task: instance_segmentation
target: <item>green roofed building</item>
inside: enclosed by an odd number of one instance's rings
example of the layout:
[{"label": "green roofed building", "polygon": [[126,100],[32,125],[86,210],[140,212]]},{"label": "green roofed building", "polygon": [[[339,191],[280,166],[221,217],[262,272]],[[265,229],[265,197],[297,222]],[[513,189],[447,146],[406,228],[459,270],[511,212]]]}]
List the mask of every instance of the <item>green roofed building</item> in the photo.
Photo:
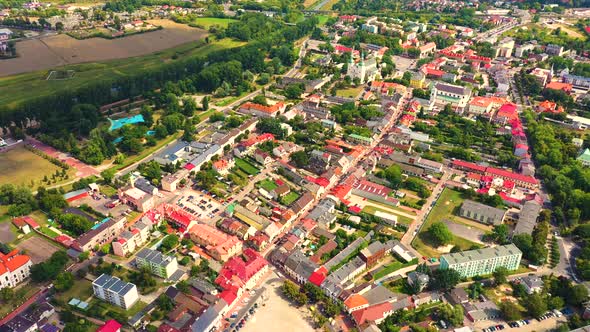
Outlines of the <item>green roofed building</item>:
[{"label": "green roofed building", "polygon": [[349,135],[348,136],[348,140],[351,142],[364,145],[370,145],[373,141],[373,139],[369,137],[362,136],[357,134],[351,134]]},{"label": "green roofed building", "polygon": [[590,149],[586,148],[583,153],[579,156],[578,156],[577,160],[581,162],[584,166],[589,167],[590,167]]},{"label": "green roofed building", "polygon": [[440,257],[440,269],[453,269],[460,273],[461,276],[466,278],[470,277],[486,275],[493,273],[499,267],[504,267],[510,270],[516,270],[519,266],[522,256],[522,252],[513,244],[481,249],[465,251],[456,253],[446,254]]}]

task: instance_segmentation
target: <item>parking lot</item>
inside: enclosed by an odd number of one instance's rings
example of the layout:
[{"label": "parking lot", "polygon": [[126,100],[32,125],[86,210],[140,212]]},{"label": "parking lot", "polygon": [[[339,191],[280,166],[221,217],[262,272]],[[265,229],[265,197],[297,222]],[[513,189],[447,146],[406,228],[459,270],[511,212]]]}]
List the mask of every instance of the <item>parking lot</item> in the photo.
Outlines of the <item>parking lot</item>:
[{"label": "parking lot", "polygon": [[125,211],[130,210],[130,207],[124,204],[118,204],[109,209],[109,204],[117,200],[115,199],[111,199],[102,195],[95,195],[82,198],[75,201],[73,205],[78,206],[85,204],[91,207],[95,210],[105,215],[111,215],[114,217],[118,217],[122,215]]},{"label": "parking lot", "polygon": [[177,197],[176,204],[188,212],[204,220],[211,220],[222,213],[225,207],[217,200],[208,194],[201,191],[190,189],[185,189],[181,195]]},{"label": "parking lot", "polygon": [[53,253],[61,249],[59,248],[43,238],[39,236],[33,236],[19,243],[17,246],[18,249],[23,251],[30,256],[33,263],[35,264],[46,261]]},{"label": "parking lot", "polygon": [[[512,322],[508,323],[502,320],[497,320],[493,321],[489,320],[477,322],[475,324],[475,331],[489,332],[500,331],[516,331],[521,332],[544,331],[552,330],[567,322],[567,318],[563,315],[559,316],[552,313],[549,316],[541,320],[533,319],[522,320],[517,322]],[[500,324],[503,328],[497,328]]]}]

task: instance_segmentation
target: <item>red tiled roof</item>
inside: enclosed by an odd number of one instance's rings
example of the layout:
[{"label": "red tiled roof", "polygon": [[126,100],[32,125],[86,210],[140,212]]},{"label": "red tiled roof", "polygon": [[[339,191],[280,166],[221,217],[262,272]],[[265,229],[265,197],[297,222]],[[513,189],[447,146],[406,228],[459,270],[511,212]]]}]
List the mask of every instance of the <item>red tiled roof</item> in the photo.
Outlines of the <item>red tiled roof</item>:
[{"label": "red tiled roof", "polygon": [[386,302],[376,305],[363,309],[355,311],[352,314],[353,318],[357,324],[357,325],[361,325],[366,322],[371,322],[383,318],[387,312],[393,310],[392,304],[388,302]]},{"label": "red tiled roof", "polygon": [[349,309],[357,308],[364,305],[368,305],[370,303],[363,296],[358,294],[354,294],[344,301],[344,305]]},{"label": "red tiled roof", "polygon": [[328,270],[323,266],[319,268],[311,274],[309,278],[309,282],[319,287],[326,278],[328,273]]},{"label": "red tiled roof", "polygon": [[119,330],[122,326],[122,325],[115,320],[109,320],[102,326],[98,329],[97,328],[97,332],[115,332]]},{"label": "red tiled roof", "polygon": [[18,269],[30,261],[30,257],[26,255],[20,255],[18,248],[6,254],[0,253],[0,275],[4,274],[7,270],[12,272]]},{"label": "red tiled roof", "polygon": [[196,166],[190,163],[187,163],[184,167],[185,169],[190,170],[194,169],[195,167]]}]

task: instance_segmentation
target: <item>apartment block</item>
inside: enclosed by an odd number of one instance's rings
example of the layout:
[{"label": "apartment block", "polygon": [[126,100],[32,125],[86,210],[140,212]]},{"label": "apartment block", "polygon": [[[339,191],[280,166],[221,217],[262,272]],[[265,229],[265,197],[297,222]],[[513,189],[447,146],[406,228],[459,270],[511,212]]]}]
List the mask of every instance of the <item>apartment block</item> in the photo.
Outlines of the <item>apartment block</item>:
[{"label": "apartment block", "polygon": [[158,251],[147,248],[143,248],[136,256],[136,264],[139,268],[148,267],[153,274],[165,279],[169,277],[178,270],[178,265],[176,257],[172,256],[168,256],[163,254]]},{"label": "apartment block", "polygon": [[0,288],[13,287],[25,280],[30,274],[30,267],[32,266],[32,262],[29,256],[20,254],[19,250],[15,249],[7,254],[2,254],[0,251]]},{"label": "apartment block", "polygon": [[123,281],[120,279],[107,274],[103,274],[93,281],[93,287],[94,295],[103,300],[124,309],[129,309],[138,301],[139,297],[136,285]]},{"label": "apartment block", "polygon": [[119,236],[117,240],[113,241],[112,245],[113,249],[115,255],[119,256],[124,257],[132,253],[148,241],[150,235],[150,231],[152,227],[152,224],[147,224],[142,221],[138,221],[130,230],[123,231]]},{"label": "apartment block", "polygon": [[440,261],[440,269],[453,269],[460,273],[461,276],[466,278],[475,276],[479,276],[491,274],[499,267],[504,267],[510,270],[516,270],[519,266],[522,256],[522,252],[513,244],[507,245],[448,254],[441,256]]}]

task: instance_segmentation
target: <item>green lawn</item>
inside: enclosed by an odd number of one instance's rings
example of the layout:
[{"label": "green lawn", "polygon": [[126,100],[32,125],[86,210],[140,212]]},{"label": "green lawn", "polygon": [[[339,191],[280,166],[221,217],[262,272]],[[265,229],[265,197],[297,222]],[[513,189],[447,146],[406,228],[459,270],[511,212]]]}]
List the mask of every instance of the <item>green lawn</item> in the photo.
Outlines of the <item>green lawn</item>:
[{"label": "green lawn", "polygon": [[403,224],[408,225],[414,220],[408,217],[397,214],[393,211],[369,205],[368,205],[363,208],[361,212],[362,212],[374,215],[376,211],[384,212],[385,213],[392,214],[396,216],[399,223]]},{"label": "green lawn", "polygon": [[44,234],[51,238],[54,238],[58,236],[59,234],[55,232],[47,227],[42,226],[42,227],[39,228],[39,231]]},{"label": "green lawn", "polygon": [[[20,146],[5,152],[0,155],[0,169],[4,171],[0,173],[0,185],[9,183],[15,185],[20,185],[35,188],[39,186],[45,186],[48,184],[44,180],[45,176],[49,181],[56,171],[61,172],[62,168],[58,167],[42,157],[28,150],[24,146]],[[67,181],[73,177],[74,171],[71,169],[67,171],[69,179],[58,177],[55,183]],[[0,82],[0,100],[5,96],[3,89]],[[29,91],[29,89],[21,89],[24,91]],[[0,101],[0,105],[3,103]]]},{"label": "green lawn", "polygon": [[216,25],[225,28],[232,22],[235,22],[236,20],[229,18],[225,18],[205,17],[200,17],[196,19],[189,25],[193,26],[197,26],[205,28],[203,29],[208,29],[212,26]]},{"label": "green lawn", "polygon": [[163,64],[181,60],[196,56],[204,56],[214,51],[241,46],[246,43],[227,39],[224,39],[207,44],[202,40],[181,45],[177,47],[144,56],[100,62],[71,65],[59,67],[64,70],[73,70],[77,72],[74,79],[59,81],[55,80],[49,81],[45,80],[48,71],[44,70],[4,77],[0,77],[0,105],[15,106],[19,103],[34,97],[42,97],[52,95],[57,91],[64,90],[74,90],[84,86],[91,82],[126,77],[142,71],[153,69]]},{"label": "green lawn", "polygon": [[56,294],[56,298],[59,300],[66,303],[68,302],[73,298],[77,298],[84,301],[88,300],[93,294],[92,283],[85,279],[75,280],[73,287],[69,290],[65,292]]},{"label": "green lawn", "polygon": [[380,206],[383,208],[395,211],[397,211],[412,215],[416,215],[417,214],[412,211],[406,210],[401,207],[397,206],[390,205],[386,204],[376,201],[369,199],[367,199],[367,202],[371,203],[373,205]]},{"label": "green lawn", "polygon": [[278,187],[278,186],[274,181],[267,179],[261,180],[258,184],[261,188],[269,192],[273,191],[274,189]]},{"label": "green lawn", "polygon": [[109,185],[101,185],[100,188],[100,192],[105,195],[109,197],[112,197],[116,195],[117,194],[117,190],[111,186]]},{"label": "green lawn", "polygon": [[235,158],[235,165],[246,173],[250,175],[255,175],[261,172],[260,171],[260,170],[248,162],[243,159],[239,158]]},{"label": "green lawn", "polygon": [[287,206],[294,202],[295,201],[301,196],[295,192],[292,191],[288,193],[288,194],[281,198],[281,202],[282,204]]},{"label": "green lawn", "polygon": [[374,276],[374,280],[377,280],[393,272],[402,268],[416,264],[418,264],[416,260],[411,261],[407,263],[403,263],[395,259],[391,263],[387,265]]},{"label": "green lawn", "polygon": [[356,98],[360,93],[363,89],[363,86],[358,86],[360,87],[352,87],[344,89],[337,90],[336,95],[341,97]]},{"label": "green lawn", "polygon": [[[428,240],[427,231],[432,223],[447,220],[452,220],[453,212],[462,204],[463,200],[460,192],[445,188],[427,218],[418,235],[414,239],[412,243],[413,247],[422,254],[429,257],[439,257],[441,253],[428,244]],[[459,246],[462,250],[466,250],[473,246],[481,246],[476,243],[454,235],[453,244]]]}]

